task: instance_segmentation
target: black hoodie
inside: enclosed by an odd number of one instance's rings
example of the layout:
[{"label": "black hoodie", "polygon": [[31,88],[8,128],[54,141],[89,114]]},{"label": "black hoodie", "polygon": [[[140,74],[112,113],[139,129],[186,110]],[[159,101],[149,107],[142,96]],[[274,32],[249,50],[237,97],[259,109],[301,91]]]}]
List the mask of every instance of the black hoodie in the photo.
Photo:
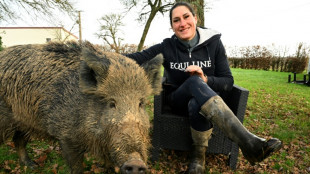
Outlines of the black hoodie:
[{"label": "black hoodie", "polygon": [[209,78],[207,83],[213,90],[217,92],[230,90],[234,82],[233,77],[230,70],[229,65],[226,54],[225,49],[220,39],[221,34],[216,31],[210,29],[202,28],[197,27],[197,30],[199,34],[199,41],[197,45],[192,49],[188,49],[185,45],[180,42],[174,34],[171,38],[164,39],[162,43],[154,45],[147,49],[137,53],[129,54],[125,55],[135,60],[139,65],[149,60],[157,55],[157,54],[162,53],[164,58],[164,62],[163,65],[166,71],[169,83],[176,87],[180,86],[189,76],[189,74],[183,71],[190,65],[197,65],[201,67],[204,73]]}]

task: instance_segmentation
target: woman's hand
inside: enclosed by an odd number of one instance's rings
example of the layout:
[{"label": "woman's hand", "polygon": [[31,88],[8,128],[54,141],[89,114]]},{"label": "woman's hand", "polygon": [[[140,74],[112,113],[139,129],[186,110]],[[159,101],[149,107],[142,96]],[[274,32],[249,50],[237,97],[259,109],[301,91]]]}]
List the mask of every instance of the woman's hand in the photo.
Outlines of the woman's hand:
[{"label": "woman's hand", "polygon": [[208,77],[204,76],[204,74],[202,70],[199,66],[195,65],[191,65],[187,67],[185,71],[186,72],[190,73],[191,77],[193,75],[197,75],[207,83],[207,78]]}]

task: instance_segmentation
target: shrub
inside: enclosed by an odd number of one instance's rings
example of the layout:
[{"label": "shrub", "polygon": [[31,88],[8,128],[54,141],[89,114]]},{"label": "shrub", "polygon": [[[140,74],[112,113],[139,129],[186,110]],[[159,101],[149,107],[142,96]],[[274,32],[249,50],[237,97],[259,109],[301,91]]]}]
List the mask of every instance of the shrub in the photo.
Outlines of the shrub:
[{"label": "shrub", "polygon": [[3,49],[2,44],[3,44],[1,35],[0,37],[0,51],[4,50]]}]

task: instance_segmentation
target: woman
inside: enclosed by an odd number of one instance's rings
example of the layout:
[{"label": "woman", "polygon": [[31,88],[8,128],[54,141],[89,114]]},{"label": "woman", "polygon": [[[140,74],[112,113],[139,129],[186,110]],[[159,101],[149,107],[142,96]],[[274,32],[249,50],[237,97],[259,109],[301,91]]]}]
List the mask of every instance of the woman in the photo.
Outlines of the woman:
[{"label": "woman", "polygon": [[169,90],[168,101],[175,112],[181,112],[189,116],[193,141],[193,150],[189,169],[189,173],[203,173],[205,169],[205,154],[212,131],[213,124],[217,125],[229,138],[238,144],[247,160],[252,164],[259,162],[267,157],[273,152],[279,150],[282,144],[280,140],[274,138],[267,140],[258,137],[249,132],[240,122],[216,92],[227,91],[231,90],[234,81],[229,66],[224,47],[220,39],[221,34],[213,30],[197,27],[197,18],[192,7],[188,3],[182,2],[178,2],[170,9],[170,23],[174,33],[173,37],[165,39],[162,43],[153,46],[141,52],[126,55],[135,60],[140,64],[156,56],[157,54],[162,53],[164,58],[164,65],[169,86]]}]

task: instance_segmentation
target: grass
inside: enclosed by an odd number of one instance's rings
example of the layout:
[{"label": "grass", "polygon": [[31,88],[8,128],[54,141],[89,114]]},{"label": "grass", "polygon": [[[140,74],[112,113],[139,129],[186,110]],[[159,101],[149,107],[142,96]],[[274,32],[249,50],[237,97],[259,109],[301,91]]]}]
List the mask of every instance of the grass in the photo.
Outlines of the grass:
[{"label": "grass", "polygon": [[[289,73],[257,70],[232,69],[236,84],[249,90],[250,92],[244,124],[250,131],[262,137],[276,137],[282,140],[284,145],[280,151],[256,166],[251,166],[244,158],[240,152],[236,171],[231,171],[225,164],[224,160],[226,157],[221,155],[207,156],[207,173],[310,173],[310,141],[309,137],[310,131],[310,87],[298,84],[288,83],[288,77]],[[27,146],[31,157],[40,163],[39,168],[33,170],[19,165],[17,154],[10,142],[0,146],[0,174],[7,173],[67,173],[69,170],[61,156],[58,145],[42,141],[34,141]],[[182,173],[188,164],[188,156],[181,152],[166,151],[160,161],[150,165],[152,173]],[[86,173],[108,173],[105,169],[101,168],[101,163],[91,157],[87,156],[84,161]],[[152,99],[150,99],[147,110],[151,115],[152,111]],[[302,79],[302,75],[298,74],[297,79]]]},{"label": "grass", "polygon": [[[272,136],[281,139],[284,143],[284,147],[279,154],[274,155],[273,159],[276,163],[271,167],[276,170],[272,172],[294,173],[298,170],[304,171],[299,173],[309,172],[310,162],[310,141],[309,137],[310,131],[310,87],[305,85],[290,83],[288,83],[288,76],[290,73],[266,71],[234,69],[232,71],[235,78],[235,83],[248,89],[250,93],[247,107],[247,111],[244,124],[248,128],[254,133],[263,136]],[[298,74],[297,79],[301,79],[302,75]]]},{"label": "grass", "polygon": [[[264,128],[274,124],[276,124],[276,126],[271,133],[279,136],[285,140],[290,141],[292,140],[291,134],[298,136],[308,135],[310,126],[309,118],[310,110],[310,96],[309,87],[305,85],[287,83],[287,77],[289,73],[265,71],[249,70],[233,69],[233,74],[235,78],[235,83],[248,89],[250,92],[247,109],[250,119],[245,119],[245,124],[254,124],[255,121],[258,121],[269,124],[260,125]],[[265,129],[259,128],[257,129],[261,131]],[[293,128],[294,132],[291,132]]]}]

